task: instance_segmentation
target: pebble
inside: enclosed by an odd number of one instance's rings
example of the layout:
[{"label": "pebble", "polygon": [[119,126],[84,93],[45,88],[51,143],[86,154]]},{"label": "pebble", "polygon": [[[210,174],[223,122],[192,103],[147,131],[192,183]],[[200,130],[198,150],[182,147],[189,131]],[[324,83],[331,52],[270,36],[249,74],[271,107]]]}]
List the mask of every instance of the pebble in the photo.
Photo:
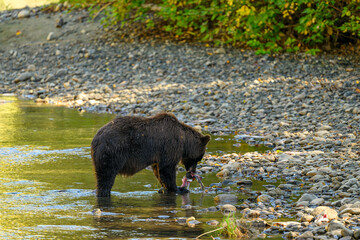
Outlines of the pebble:
[{"label": "pebble", "polygon": [[261,194],[263,195],[259,195],[257,198],[257,202],[261,202],[265,203],[270,202],[271,199],[273,199],[272,197],[266,194]]},{"label": "pebble", "polygon": [[196,217],[191,216],[193,217],[188,217],[190,218],[186,219],[186,222],[187,226],[192,228],[196,226],[196,225],[202,223],[194,218]]},{"label": "pebble", "polygon": [[22,73],[17,77],[14,79],[13,83],[17,83],[29,80],[33,75],[29,72],[25,72],[23,73]]},{"label": "pebble", "polygon": [[222,205],[220,209],[221,209],[221,212],[225,215],[230,215],[235,213],[236,211],[236,207],[233,205],[229,204],[226,204]]},{"label": "pebble", "polygon": [[338,219],[338,214],[336,210],[326,206],[318,206],[320,207],[316,207],[313,211],[312,209],[311,215],[315,216],[322,215],[326,215],[326,216],[329,220],[329,221]]},{"label": "pebble", "polygon": [[36,66],[33,64],[29,64],[27,67],[27,71],[34,72],[36,71]]},{"label": "pebble", "polygon": [[247,208],[241,211],[241,212],[245,218],[257,218],[259,217],[261,213],[257,210],[254,210]]},{"label": "pebble", "polygon": [[55,40],[55,33],[54,32],[50,32],[47,36],[46,40],[47,38],[47,41],[49,41]]},{"label": "pebble", "polygon": [[26,18],[30,17],[30,10],[25,8],[25,9],[20,10],[20,11],[17,16],[20,20],[22,18]]},{"label": "pebble", "polygon": [[101,216],[102,212],[101,209],[97,208],[93,210],[92,213],[93,215],[98,217]]},{"label": "pebble", "polygon": [[60,16],[61,17],[57,18],[55,22],[56,22],[55,27],[60,28],[65,24],[64,19]]},{"label": "pebble", "polygon": [[238,197],[234,194],[220,194],[214,197],[214,201],[218,203],[237,203],[238,199]]},{"label": "pebble", "polygon": [[211,220],[206,222],[208,225],[215,226],[219,225],[219,221],[215,220]]},{"label": "pebble", "polygon": [[297,237],[294,238],[297,240],[303,240],[314,239],[314,233],[313,235],[312,231],[307,231],[303,233]]},{"label": "pebble", "polygon": [[314,205],[319,206],[317,205],[321,205],[326,201],[322,198],[317,198],[315,199],[310,202],[310,205]]},{"label": "pebble", "polygon": [[356,239],[360,239],[360,229],[356,229],[354,232],[354,238]]}]

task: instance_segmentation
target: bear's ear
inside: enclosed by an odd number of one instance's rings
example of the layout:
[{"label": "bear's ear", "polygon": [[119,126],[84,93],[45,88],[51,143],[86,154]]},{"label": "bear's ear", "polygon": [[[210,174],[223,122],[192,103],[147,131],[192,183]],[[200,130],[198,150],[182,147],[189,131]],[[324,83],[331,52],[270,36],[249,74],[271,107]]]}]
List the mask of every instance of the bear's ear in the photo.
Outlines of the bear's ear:
[{"label": "bear's ear", "polygon": [[205,146],[210,140],[210,135],[204,135],[206,136],[202,136],[202,137],[201,140],[202,138],[202,142]]}]

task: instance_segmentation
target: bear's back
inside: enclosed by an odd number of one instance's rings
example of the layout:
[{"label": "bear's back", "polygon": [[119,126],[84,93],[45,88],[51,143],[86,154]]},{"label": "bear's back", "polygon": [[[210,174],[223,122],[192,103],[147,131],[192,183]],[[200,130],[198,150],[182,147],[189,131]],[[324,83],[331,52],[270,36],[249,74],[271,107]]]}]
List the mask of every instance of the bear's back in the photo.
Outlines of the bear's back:
[{"label": "bear's back", "polygon": [[180,125],[180,124],[174,115],[167,113],[160,113],[150,118],[135,116],[123,116],[117,117],[107,124],[105,127],[109,128],[113,128],[117,130],[118,131],[125,131],[144,130],[147,128],[155,128],[159,125],[171,127],[172,128],[177,126]]}]

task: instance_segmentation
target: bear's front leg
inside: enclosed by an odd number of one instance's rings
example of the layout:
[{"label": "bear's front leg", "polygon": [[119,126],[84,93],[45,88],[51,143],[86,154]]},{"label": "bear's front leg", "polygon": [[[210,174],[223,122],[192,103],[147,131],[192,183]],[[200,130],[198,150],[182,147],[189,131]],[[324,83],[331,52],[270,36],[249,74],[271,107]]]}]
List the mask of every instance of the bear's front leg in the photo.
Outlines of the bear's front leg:
[{"label": "bear's front leg", "polygon": [[179,192],[179,190],[176,185],[176,166],[160,166],[159,171],[160,178],[160,182],[163,188],[163,192],[168,193],[175,193]]},{"label": "bear's front leg", "polygon": [[96,193],[97,197],[110,197],[112,187],[115,181],[116,173],[112,172],[105,172],[98,171],[97,173],[96,171],[97,187]]}]

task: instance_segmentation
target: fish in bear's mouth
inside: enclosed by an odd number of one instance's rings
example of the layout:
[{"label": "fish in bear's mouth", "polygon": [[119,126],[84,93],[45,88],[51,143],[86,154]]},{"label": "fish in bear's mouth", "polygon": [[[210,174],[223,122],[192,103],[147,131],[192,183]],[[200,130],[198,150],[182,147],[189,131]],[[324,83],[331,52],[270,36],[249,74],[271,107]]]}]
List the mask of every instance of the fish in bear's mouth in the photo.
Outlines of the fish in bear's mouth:
[{"label": "fish in bear's mouth", "polygon": [[199,175],[190,171],[188,171],[184,177],[183,176],[182,183],[181,187],[184,188],[188,189],[188,186],[189,188],[191,182],[196,179],[199,184],[200,184],[201,190],[204,190],[204,186],[202,182],[202,177]]}]

